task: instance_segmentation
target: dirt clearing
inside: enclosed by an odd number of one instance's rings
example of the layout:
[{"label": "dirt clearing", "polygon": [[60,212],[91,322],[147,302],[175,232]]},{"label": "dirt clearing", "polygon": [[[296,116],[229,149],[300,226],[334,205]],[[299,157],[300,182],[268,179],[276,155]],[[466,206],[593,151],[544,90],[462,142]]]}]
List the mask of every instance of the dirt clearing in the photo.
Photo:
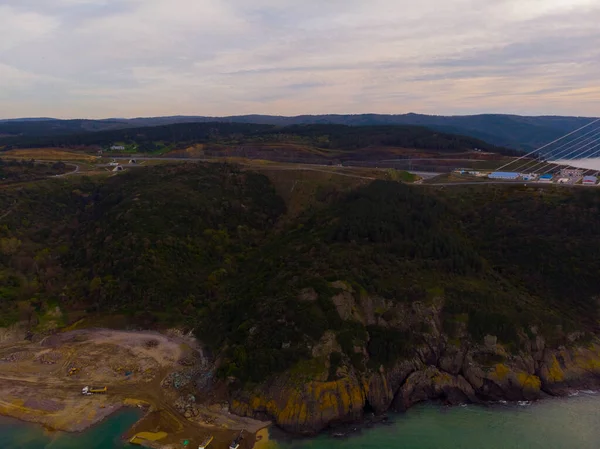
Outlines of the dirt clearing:
[{"label": "dirt clearing", "polygon": [[[174,333],[167,335],[156,332],[133,332],[103,329],[85,329],[54,334],[34,342],[22,341],[15,343],[0,344],[0,414],[42,424],[51,429],[70,431],[81,431],[97,423],[123,406],[137,406],[149,412],[129,433],[130,437],[139,432],[164,432],[168,435],[160,440],[160,446],[167,448],[178,448],[184,439],[197,446],[208,435],[214,436],[214,449],[225,448],[242,428],[247,432],[243,448],[253,447],[255,432],[269,424],[229,414],[227,404],[211,402],[211,388],[214,384],[212,366],[204,357],[200,346],[193,337]],[[82,387],[90,386],[96,394],[82,395]]]}]

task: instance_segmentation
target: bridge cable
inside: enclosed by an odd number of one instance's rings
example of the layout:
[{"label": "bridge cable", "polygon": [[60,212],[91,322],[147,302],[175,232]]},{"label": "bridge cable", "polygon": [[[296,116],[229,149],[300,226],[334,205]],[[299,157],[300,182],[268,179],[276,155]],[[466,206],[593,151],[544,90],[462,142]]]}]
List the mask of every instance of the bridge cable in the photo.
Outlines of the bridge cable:
[{"label": "bridge cable", "polygon": [[[533,172],[534,168],[544,164],[550,159],[555,160],[566,157],[581,150],[587,146],[592,145],[600,139],[600,128],[599,128],[591,132],[594,134],[583,141],[576,144],[574,144],[575,140],[569,142],[567,147],[558,152],[559,148],[566,147],[564,145],[548,153],[548,157],[544,160],[526,168],[525,171]],[[533,162],[529,161],[521,165],[514,171],[519,171]]]},{"label": "bridge cable", "polygon": [[[571,155],[574,153],[584,154],[580,152],[583,150],[583,149],[600,141],[600,138],[596,138],[596,139],[589,143],[582,146],[578,146],[575,150],[573,150],[568,153],[562,151],[552,157],[552,160],[545,160],[536,164],[533,166],[528,168],[528,170],[534,170],[539,172],[543,168],[544,170],[547,166],[554,165],[560,165],[555,162]],[[584,151],[585,154],[588,150]],[[568,149],[573,148],[572,146]]]},{"label": "bridge cable", "polygon": [[[573,148],[573,144],[577,141],[583,139],[593,133],[593,135],[584,140],[596,137],[600,131],[600,127],[590,131],[575,139],[571,140],[545,154],[551,154],[556,152],[569,145],[568,149]],[[534,160],[527,160],[525,163],[518,166],[518,169],[514,169],[513,171],[520,171],[524,167],[536,161]]]},{"label": "bridge cable", "polygon": [[584,129],[596,123],[600,122],[600,118],[596,119],[589,123],[563,136],[528,153],[500,167],[495,171],[500,171],[511,165],[516,162],[534,154],[545,148],[546,148]]},{"label": "bridge cable", "polygon": [[[600,150],[596,150],[591,154],[583,158],[573,159],[563,159],[557,160],[547,164],[543,168],[545,169],[547,165],[563,166],[566,168],[570,167],[573,168],[582,168],[584,167],[579,167],[572,164],[568,164],[561,161],[568,161],[592,159],[592,156],[600,153]],[[598,143],[589,149],[584,152],[585,153],[592,151],[597,148],[600,148],[600,143]],[[591,169],[585,168],[585,170],[594,170],[598,171],[598,169]]]}]

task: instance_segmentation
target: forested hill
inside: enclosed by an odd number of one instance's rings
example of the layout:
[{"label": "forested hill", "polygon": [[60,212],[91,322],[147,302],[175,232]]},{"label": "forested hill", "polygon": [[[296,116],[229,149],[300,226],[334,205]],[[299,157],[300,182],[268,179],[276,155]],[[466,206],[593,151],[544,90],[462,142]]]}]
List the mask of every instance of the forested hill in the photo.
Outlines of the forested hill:
[{"label": "forested hill", "polygon": [[375,126],[402,125],[425,126],[439,131],[468,136],[483,140],[497,146],[506,147],[521,150],[531,150],[541,146],[590,122],[592,118],[551,116],[532,117],[515,115],[487,114],[464,116],[440,116],[417,114],[405,114],[397,115],[375,114],[340,115],[330,114],[328,115],[305,115],[293,117],[254,115],[219,117],[185,116],[125,119],[87,120],[65,120],[45,119],[0,121],[0,136],[38,137],[65,134],[76,134],[94,131],[188,123],[218,122],[245,123],[284,126],[314,124],[333,124],[355,126]]},{"label": "forested hill", "polygon": [[[328,363],[332,377],[340,365],[362,370],[391,365],[413,353],[431,327],[401,310],[428,307],[440,311],[447,339],[468,338],[477,343],[492,334],[510,352],[518,352],[534,335],[542,335],[553,344],[572,344],[572,331],[581,331],[576,338],[585,339],[597,332],[600,260],[600,191],[589,189],[540,189],[512,186],[491,186],[468,190],[439,191],[380,180],[344,193],[330,184],[299,216],[286,216],[286,206],[269,177],[227,165],[189,165],[159,166],[107,178],[58,179],[16,189],[3,189],[0,200],[0,326],[26,319],[33,332],[47,332],[50,321],[63,326],[82,318],[125,316],[129,326],[155,327],[178,325],[194,329],[221,359],[219,374],[255,383],[313,357],[311,351],[325,335],[332,336],[339,348]],[[57,319],[56,306],[64,313]]]},{"label": "forested hill", "polygon": [[494,146],[475,138],[445,133],[418,126],[370,126],[354,127],[342,125],[296,125],[284,127],[269,125],[234,123],[208,122],[206,123],[185,123],[150,127],[119,129],[81,134],[58,134],[49,136],[33,137],[24,136],[0,138],[0,143],[10,147],[46,147],[96,145],[106,147],[118,142],[135,145],[141,152],[153,150],[158,142],[184,148],[192,144],[203,143],[233,146],[261,144],[293,143],[323,149],[346,151],[372,147],[397,147],[456,152],[468,151],[475,149],[508,154],[514,154],[512,150]]}]

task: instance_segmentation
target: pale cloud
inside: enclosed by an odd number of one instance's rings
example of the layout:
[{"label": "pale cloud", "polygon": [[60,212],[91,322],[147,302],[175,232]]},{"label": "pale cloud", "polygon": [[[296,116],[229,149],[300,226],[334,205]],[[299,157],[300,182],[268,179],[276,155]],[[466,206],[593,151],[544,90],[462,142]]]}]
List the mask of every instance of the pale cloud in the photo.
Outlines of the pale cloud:
[{"label": "pale cloud", "polygon": [[58,27],[58,22],[54,18],[39,14],[35,12],[24,11],[20,11],[8,5],[0,5],[0,52],[8,50],[30,42],[34,42],[48,35]]},{"label": "pale cloud", "polygon": [[5,65],[0,63],[0,78],[2,81],[2,88],[0,91],[0,95],[10,99],[11,90],[24,89],[29,88],[32,84],[45,82],[56,81],[42,76],[23,71],[13,67]]},{"label": "pale cloud", "polygon": [[305,113],[420,112],[437,114],[491,112],[547,114],[600,115],[600,93],[596,76],[600,71],[600,6],[596,0],[400,0],[88,0],[3,0],[0,10],[0,117],[52,115],[70,117],[142,116],[179,114],[224,115],[259,113],[292,115]]}]

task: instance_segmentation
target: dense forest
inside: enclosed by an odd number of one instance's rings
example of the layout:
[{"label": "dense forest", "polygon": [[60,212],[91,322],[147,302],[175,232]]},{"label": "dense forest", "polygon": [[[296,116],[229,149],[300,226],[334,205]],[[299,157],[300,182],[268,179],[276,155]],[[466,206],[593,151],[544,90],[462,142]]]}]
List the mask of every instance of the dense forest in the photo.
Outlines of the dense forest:
[{"label": "dense forest", "polygon": [[240,146],[245,145],[290,142],[327,150],[349,151],[368,147],[396,147],[434,150],[444,152],[461,152],[476,149],[507,154],[516,154],[514,151],[492,145],[474,138],[445,133],[418,126],[374,126],[352,127],[341,125],[296,125],[285,127],[252,124],[215,122],[213,123],[186,123],[151,127],[120,129],[80,134],[57,134],[46,136],[25,136],[0,138],[0,144],[8,148],[19,147],[70,147],[95,145],[106,148],[117,142],[129,145],[136,145],[139,152],[150,152],[155,150],[158,144],[176,144],[179,149],[193,144],[202,143]]},{"label": "dense forest", "polygon": [[183,116],[124,119],[89,120],[69,120],[39,119],[0,121],[0,136],[20,136],[24,137],[82,133],[114,129],[135,128],[183,123],[225,122],[229,123],[275,125],[281,127],[318,124],[327,125],[372,126],[406,125],[421,126],[443,132],[473,137],[500,147],[506,147],[523,151],[531,151],[590,122],[590,118],[578,117],[544,116],[537,117],[497,114],[487,114],[460,116],[440,116],[409,113],[396,115],[376,114],[346,114],[304,115],[292,117],[259,115],[231,116],[227,117]]},{"label": "dense forest", "polygon": [[[348,364],[363,371],[407,356],[426,330],[423,323],[403,330],[391,324],[403,322],[393,306],[374,309],[379,323],[366,325],[340,313],[332,299],[347,287],[357,301],[379,297],[382,304],[401,305],[443,299],[444,328],[451,338],[458,326],[465,324],[472,339],[479,341],[487,334],[495,335],[509,350],[517,352],[534,325],[555,342],[565,341],[567,333],[577,329],[589,334],[597,332],[600,259],[600,193],[590,189],[570,189],[497,186],[443,190],[379,180],[348,192],[332,191],[298,216],[287,217],[286,206],[268,177],[229,165],[160,165],[108,178],[55,179],[17,189],[5,189],[0,197],[0,326],[26,319],[34,333],[42,331],[48,312],[57,306],[63,311],[62,326],[84,317],[126,316],[130,326],[183,326],[194,330],[221,358],[219,374],[254,383],[311,357],[311,348],[327,332],[333,332],[342,352],[331,353],[331,365]],[[368,355],[355,351],[356,345],[367,347]]]}]

